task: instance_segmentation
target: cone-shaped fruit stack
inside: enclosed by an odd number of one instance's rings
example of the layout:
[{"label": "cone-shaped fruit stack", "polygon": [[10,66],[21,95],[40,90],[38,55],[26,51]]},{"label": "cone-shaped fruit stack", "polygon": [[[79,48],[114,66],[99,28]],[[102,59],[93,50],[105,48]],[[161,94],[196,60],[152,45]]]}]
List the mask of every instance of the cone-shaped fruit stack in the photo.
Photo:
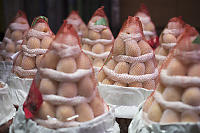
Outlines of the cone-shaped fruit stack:
[{"label": "cone-shaped fruit stack", "polygon": [[98,68],[102,67],[105,59],[107,58],[113,45],[114,39],[114,38],[110,29],[108,25],[108,21],[104,11],[103,8],[105,7],[100,7],[102,8],[97,9],[88,24],[88,37],[86,38],[82,38],[82,48],[85,53],[89,56],[93,63],[93,66],[99,70]]},{"label": "cone-shaped fruit stack", "polygon": [[98,76],[98,80],[104,84],[108,84],[113,85],[129,87],[136,87],[148,89],[155,89],[155,78],[157,77],[158,73],[155,64],[153,51],[149,44],[146,41],[144,37],[142,29],[142,25],[138,17],[133,17],[129,16],[127,21],[124,24],[119,34],[114,43],[112,54],[113,55],[111,58],[99,73]]},{"label": "cone-shaped fruit stack", "polygon": [[37,113],[37,117],[36,122],[42,125],[44,125],[50,128],[60,128],[55,125],[51,125],[50,119],[52,118],[59,123],[63,123],[63,127],[73,126],[77,126],[72,123],[84,122],[91,120],[98,116],[102,115],[104,113],[105,109],[104,105],[98,94],[96,87],[96,82],[93,69],[89,59],[85,53],[81,51],[79,38],[75,30],[71,24],[67,24],[67,21],[64,21],[64,23],[60,29],[51,45],[52,46],[48,52],[43,56],[42,61],[41,68],[39,68],[39,77],[36,76],[36,86],[40,91],[42,93],[43,101]]},{"label": "cone-shaped fruit stack", "polygon": [[23,37],[26,32],[29,28],[29,25],[25,13],[19,10],[15,18],[9,25],[9,26],[6,31],[5,36],[1,45],[0,46],[0,60],[11,60],[11,56],[15,53],[19,51],[20,51],[21,47],[20,43],[21,45],[23,38]]},{"label": "cone-shaped fruit stack", "polygon": [[151,21],[151,17],[147,8],[144,4],[141,4],[139,11],[134,15],[138,17],[139,17],[143,27],[143,32],[146,40],[148,41],[152,48],[156,48],[159,43],[158,42],[157,43],[158,39],[156,32],[155,26],[153,22]]},{"label": "cone-shaped fruit stack", "polygon": [[160,67],[161,66],[163,62],[166,58],[169,53],[170,49],[172,49],[176,44],[177,40],[179,36],[184,30],[184,23],[182,19],[180,18],[182,17],[175,17],[171,19],[170,19],[166,27],[162,33],[161,34],[159,39],[160,45],[155,51],[156,57],[156,59],[158,63],[158,67]]},{"label": "cone-shaped fruit stack", "polygon": [[160,74],[160,82],[158,87],[158,91],[156,91],[153,97],[155,99],[150,107],[146,107],[144,111],[148,112],[148,117],[151,121],[163,123],[184,122],[200,122],[199,112],[200,113],[199,107],[200,109],[200,53],[200,37],[197,31],[192,27],[186,24],[185,31],[181,34],[179,40],[178,38],[177,44],[171,51],[167,59],[162,67]]},{"label": "cone-shaped fruit stack", "polygon": [[72,11],[68,17],[67,16],[67,20],[66,18],[68,24],[72,24],[74,27],[76,31],[80,37],[87,37],[88,33],[88,30],[86,25],[83,21],[79,15],[77,11]]},{"label": "cone-shaped fruit stack", "polygon": [[14,65],[14,73],[18,76],[22,78],[33,78],[35,75],[37,71],[37,69],[40,65],[40,62],[42,57],[46,52],[50,46],[51,43],[54,37],[54,35],[49,27],[48,23],[47,22],[47,18],[42,16],[38,16],[40,17],[35,18],[33,22],[32,27],[28,30],[26,36],[25,34],[24,39],[22,45],[21,44],[22,49],[16,59]]}]

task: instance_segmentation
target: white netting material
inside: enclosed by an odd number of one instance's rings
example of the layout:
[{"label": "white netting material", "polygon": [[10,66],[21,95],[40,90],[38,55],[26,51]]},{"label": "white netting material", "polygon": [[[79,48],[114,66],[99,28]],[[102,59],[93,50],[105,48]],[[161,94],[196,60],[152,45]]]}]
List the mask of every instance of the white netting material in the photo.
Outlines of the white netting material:
[{"label": "white netting material", "polygon": [[149,23],[150,21],[151,23],[151,18],[148,16],[143,17],[141,16],[136,16],[139,17],[140,21],[145,24]]},{"label": "white netting material", "polygon": [[142,39],[142,37],[141,33],[134,34],[130,34],[124,33],[123,32],[119,34],[119,37],[125,42],[134,40],[138,41]]},{"label": "white netting material", "polygon": [[155,79],[158,75],[158,69],[155,69],[154,73],[150,74],[140,75],[135,76],[135,75],[124,74],[120,74],[116,73],[112,70],[107,68],[107,67],[104,66],[103,69],[105,73],[108,77],[109,78],[115,81],[117,81],[125,83],[140,82],[144,82],[146,81]]},{"label": "white netting material", "polygon": [[48,78],[53,79],[60,82],[65,82],[67,81],[76,82],[78,81],[85,76],[86,76],[92,73],[93,72],[91,67],[91,69],[79,69],[75,72],[73,73],[69,73],[59,72],[59,71],[47,68],[39,68],[40,73],[44,76],[46,77],[50,77]]},{"label": "white netting material", "polygon": [[155,32],[149,31],[143,31],[144,35],[147,36],[155,36],[157,34]]},{"label": "white netting material", "polygon": [[128,56],[124,55],[120,55],[116,56],[113,57],[115,61],[120,62],[136,63],[141,62],[145,62],[149,60],[154,57],[154,55],[152,51],[151,53],[149,53],[136,57]]},{"label": "white netting material", "polygon": [[164,61],[167,57],[168,56],[158,55],[159,54],[155,55],[156,60],[160,61]]},{"label": "white netting material", "polygon": [[35,29],[30,29],[27,34],[27,37],[35,37],[41,39],[42,39],[47,36],[51,36],[50,32],[45,32],[34,30]]},{"label": "white netting material", "polygon": [[[67,21],[68,24],[72,24],[73,25],[78,26],[82,23],[84,23],[80,20],[76,19],[72,19],[68,18]],[[79,36],[82,36],[83,34],[81,30],[77,31]]]},{"label": "white netting material", "polygon": [[162,81],[163,84],[170,86],[177,86],[185,88],[187,87],[194,86],[199,86],[200,88],[200,78],[198,77],[182,76],[171,76],[167,74],[167,70],[166,69],[162,69],[160,73],[160,77]]},{"label": "white netting material", "polygon": [[187,51],[183,51],[176,49],[174,50],[174,54],[176,57],[184,62],[197,63],[199,63],[200,61],[200,50]]},{"label": "white netting material", "polygon": [[176,46],[176,43],[162,43],[160,44],[163,48],[167,49],[170,49]]},{"label": "white netting material", "polygon": [[81,24],[81,21],[77,19],[72,19],[68,18],[67,21],[68,24],[70,24],[78,26]]},{"label": "white netting material", "polygon": [[164,28],[163,34],[172,34],[176,36],[182,33],[183,31],[183,29],[170,29],[166,28],[165,30]]},{"label": "white netting material", "polygon": [[84,53],[93,57],[104,59],[107,58],[110,52],[108,51],[109,52],[100,53],[102,54],[97,54],[93,52],[86,50],[83,49],[83,51]]},{"label": "white netting material", "polygon": [[104,45],[111,44],[114,40],[113,36],[111,40],[103,39],[90,40],[89,38],[82,38],[82,42],[84,45],[84,43],[92,45],[94,45],[98,43],[100,43]]},{"label": "white netting material", "polygon": [[27,24],[15,23],[11,23],[10,26],[9,26],[11,30],[14,30],[27,31],[25,30],[29,29],[29,25]]},{"label": "white netting material", "polygon": [[95,23],[91,22],[90,22],[88,26],[88,28],[97,32],[101,32],[102,30],[107,29],[107,26],[103,25],[95,25]]},{"label": "white netting material", "polygon": [[200,106],[192,106],[184,103],[180,101],[167,101],[163,98],[162,94],[156,91],[154,95],[155,100],[163,107],[165,108],[174,110],[179,112],[183,112],[187,110],[190,110],[195,112],[199,114],[200,112]]},{"label": "white netting material", "polygon": [[44,95],[42,96],[44,101],[46,101],[54,105],[62,105],[67,104],[65,105],[70,105],[74,106],[82,103],[89,103],[96,95],[96,91],[97,89],[95,88],[92,95],[90,97],[78,96],[70,98],[62,97],[64,96],[52,95]]},{"label": "white netting material", "polygon": [[81,51],[79,45],[69,46],[65,44],[61,43],[53,42],[52,45],[53,49],[54,47],[57,53],[61,58],[75,56],[73,57],[77,57],[80,53]]},{"label": "white netting material", "polygon": [[23,53],[28,56],[33,57],[38,55],[45,54],[46,53],[48,49],[30,49],[26,47],[28,46],[23,44],[22,47]]},{"label": "white netting material", "polygon": [[14,71],[18,73],[18,74],[22,76],[26,76],[35,75],[37,73],[37,69],[26,70],[19,66],[15,66],[14,69]]}]

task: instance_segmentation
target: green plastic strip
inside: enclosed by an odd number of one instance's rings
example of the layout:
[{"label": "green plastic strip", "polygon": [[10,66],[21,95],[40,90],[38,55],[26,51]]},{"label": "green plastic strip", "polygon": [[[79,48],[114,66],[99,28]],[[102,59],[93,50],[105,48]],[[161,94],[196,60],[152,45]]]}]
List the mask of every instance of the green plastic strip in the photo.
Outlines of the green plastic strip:
[{"label": "green plastic strip", "polygon": [[104,18],[102,18],[98,20],[95,22],[95,25],[103,25],[107,26],[106,19]]},{"label": "green plastic strip", "polygon": [[32,24],[31,26],[34,26],[39,19],[43,19],[44,20],[48,23],[48,18],[44,16],[39,16],[36,18],[35,19]]}]

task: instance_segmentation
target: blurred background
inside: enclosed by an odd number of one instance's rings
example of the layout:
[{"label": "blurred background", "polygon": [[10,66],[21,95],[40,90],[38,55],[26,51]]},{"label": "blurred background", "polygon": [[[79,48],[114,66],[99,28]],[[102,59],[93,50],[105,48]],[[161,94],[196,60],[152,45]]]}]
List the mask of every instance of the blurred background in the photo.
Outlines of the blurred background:
[{"label": "blurred background", "polygon": [[12,20],[16,14],[19,9],[23,10],[27,15],[30,25],[35,17],[41,15],[48,17],[50,27],[55,34],[63,22],[72,10],[78,10],[80,15],[85,23],[87,24],[92,15],[95,11],[95,10],[101,6],[104,6],[106,14],[109,20],[110,27],[112,31],[114,36],[116,37],[123,23],[129,15],[132,16],[136,13],[139,8],[141,3],[145,4],[149,10],[152,20],[155,23],[158,34],[160,33],[167,23],[170,18],[177,16],[182,16],[184,21],[200,30],[200,12],[198,8],[200,7],[200,0],[0,0],[0,40],[2,40],[7,26]]}]

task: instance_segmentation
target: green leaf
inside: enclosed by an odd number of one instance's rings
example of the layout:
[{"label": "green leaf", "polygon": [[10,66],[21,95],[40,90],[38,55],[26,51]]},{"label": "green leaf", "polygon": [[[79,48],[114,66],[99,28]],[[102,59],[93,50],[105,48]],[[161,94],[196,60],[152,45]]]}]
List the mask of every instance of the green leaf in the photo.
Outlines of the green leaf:
[{"label": "green leaf", "polygon": [[195,40],[194,39],[192,43],[196,44],[200,44],[200,35],[198,35]]},{"label": "green leaf", "polygon": [[95,22],[95,25],[103,25],[107,26],[107,23],[105,18],[102,18],[98,20]]}]

